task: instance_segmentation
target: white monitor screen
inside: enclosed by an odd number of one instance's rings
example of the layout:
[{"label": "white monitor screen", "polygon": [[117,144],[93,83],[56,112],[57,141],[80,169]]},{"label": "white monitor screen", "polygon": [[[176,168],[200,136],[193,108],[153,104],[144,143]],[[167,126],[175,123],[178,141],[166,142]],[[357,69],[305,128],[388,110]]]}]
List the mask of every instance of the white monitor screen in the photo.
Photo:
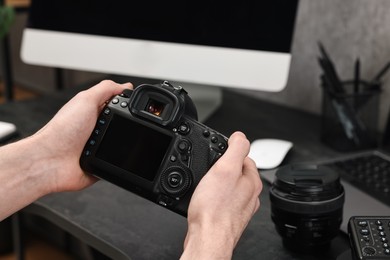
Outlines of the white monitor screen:
[{"label": "white monitor screen", "polygon": [[217,86],[274,91],[279,91],[285,87],[287,81],[291,57],[290,52],[298,0],[271,0],[265,1],[255,0],[234,2],[202,0],[192,1],[140,1],[112,0],[108,1],[98,0],[91,1],[81,0],[32,0],[31,4],[28,27],[24,31],[21,54],[22,58],[26,63],[56,67],[142,77]]}]

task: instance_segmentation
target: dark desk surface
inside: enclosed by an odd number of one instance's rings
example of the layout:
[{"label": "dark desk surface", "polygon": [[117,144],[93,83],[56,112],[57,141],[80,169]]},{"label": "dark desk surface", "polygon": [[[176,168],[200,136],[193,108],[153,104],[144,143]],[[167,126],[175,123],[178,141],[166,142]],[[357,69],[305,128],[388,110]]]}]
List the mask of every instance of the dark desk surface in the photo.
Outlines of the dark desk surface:
[{"label": "dark desk surface", "polygon": [[[108,256],[115,259],[178,259],[182,251],[183,242],[186,232],[186,219],[165,209],[104,181],[100,181],[92,187],[79,192],[52,194],[40,199],[24,209],[47,219],[89,244]],[[231,91],[225,90],[222,107],[206,121],[207,125],[227,135],[237,130],[245,132],[250,140],[261,138],[278,138],[290,140],[295,144],[284,163],[309,161],[328,158],[334,156],[335,152],[324,146],[319,142],[320,118],[313,115],[253,99]],[[341,233],[332,243],[330,250],[319,256],[307,256],[287,251],[282,245],[281,238],[276,232],[270,216],[269,185],[265,182],[261,198],[261,207],[248,226],[235,250],[233,259],[334,259],[348,247],[347,237]],[[77,90],[69,90],[43,97],[37,100],[10,103],[0,106],[0,120],[16,123],[22,137],[33,133],[52,117],[55,113]]]}]

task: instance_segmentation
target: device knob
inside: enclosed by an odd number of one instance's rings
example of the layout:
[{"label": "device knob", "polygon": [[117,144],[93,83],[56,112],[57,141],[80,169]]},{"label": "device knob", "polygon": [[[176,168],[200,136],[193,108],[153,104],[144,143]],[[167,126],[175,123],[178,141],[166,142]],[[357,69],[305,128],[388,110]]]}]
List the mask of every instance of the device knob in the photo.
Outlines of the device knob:
[{"label": "device knob", "polygon": [[161,185],[166,192],[170,195],[177,197],[181,197],[186,193],[190,186],[191,180],[190,174],[186,171],[180,168],[176,167],[174,168],[170,168],[165,171],[162,175],[161,180]]}]

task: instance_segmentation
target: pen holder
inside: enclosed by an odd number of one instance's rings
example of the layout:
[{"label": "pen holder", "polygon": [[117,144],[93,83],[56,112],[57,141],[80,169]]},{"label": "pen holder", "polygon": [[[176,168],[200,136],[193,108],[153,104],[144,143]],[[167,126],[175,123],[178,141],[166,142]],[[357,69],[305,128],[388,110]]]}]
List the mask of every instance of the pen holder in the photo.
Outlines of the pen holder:
[{"label": "pen holder", "polygon": [[377,146],[378,132],[378,118],[380,86],[376,86],[360,80],[358,87],[353,81],[347,81],[342,83],[345,93],[335,93],[327,86],[325,82],[322,83],[323,91],[322,123],[321,134],[321,139],[325,144],[338,151],[352,151],[372,148]]}]

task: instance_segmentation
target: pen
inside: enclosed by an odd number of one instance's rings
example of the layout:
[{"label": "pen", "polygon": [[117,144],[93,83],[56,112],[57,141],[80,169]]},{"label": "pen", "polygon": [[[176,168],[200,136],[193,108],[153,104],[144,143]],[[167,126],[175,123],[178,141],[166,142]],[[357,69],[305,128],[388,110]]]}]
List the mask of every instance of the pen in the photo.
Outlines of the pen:
[{"label": "pen", "polygon": [[320,57],[319,56],[318,61],[323,71],[321,78],[324,84],[322,85],[325,87],[332,93],[336,95],[337,91],[334,86],[333,82],[335,81],[331,79],[330,76],[329,70],[327,64],[324,60],[324,59]]},{"label": "pen", "polygon": [[[370,140],[367,133],[365,127],[349,105],[346,101],[338,96],[334,95],[329,95],[330,102],[335,111],[344,132],[347,138],[353,142],[357,146],[365,146],[369,144]],[[322,74],[321,80],[325,81],[325,85],[331,86],[332,84],[329,78]]]},{"label": "pen", "polygon": [[322,64],[320,63],[322,66],[327,76],[331,81],[334,89],[337,93],[342,94],[346,93],[345,92],[345,91],[338,76],[334,66],[330,58],[321,42],[318,43],[322,56]]},{"label": "pen", "polygon": [[354,78],[354,86],[352,99],[353,105],[354,110],[356,111],[358,108],[358,102],[359,98],[358,96],[359,92],[360,76],[360,61],[358,57],[355,63]]},{"label": "pen", "polygon": [[360,74],[360,61],[358,57],[355,63],[354,80],[354,94],[357,95],[355,94],[359,93]]},{"label": "pen", "polygon": [[343,94],[344,92],[344,88],[343,90],[342,84],[338,79],[337,75],[334,74],[336,73],[332,73],[332,65],[327,60],[323,58],[318,58],[319,62],[323,70],[324,74],[323,76],[327,79],[327,83],[326,85],[330,91],[334,94]]},{"label": "pen", "polygon": [[[353,106],[344,99],[346,93],[333,64],[321,43],[319,43],[319,46],[322,56],[318,58],[319,63],[324,72],[321,76],[322,83],[329,95],[331,105],[332,105],[347,138],[352,141],[355,145],[364,147],[369,145],[371,142],[366,129],[364,125],[356,114]],[[360,79],[360,62],[358,59],[355,65],[355,90],[357,93]]]}]

